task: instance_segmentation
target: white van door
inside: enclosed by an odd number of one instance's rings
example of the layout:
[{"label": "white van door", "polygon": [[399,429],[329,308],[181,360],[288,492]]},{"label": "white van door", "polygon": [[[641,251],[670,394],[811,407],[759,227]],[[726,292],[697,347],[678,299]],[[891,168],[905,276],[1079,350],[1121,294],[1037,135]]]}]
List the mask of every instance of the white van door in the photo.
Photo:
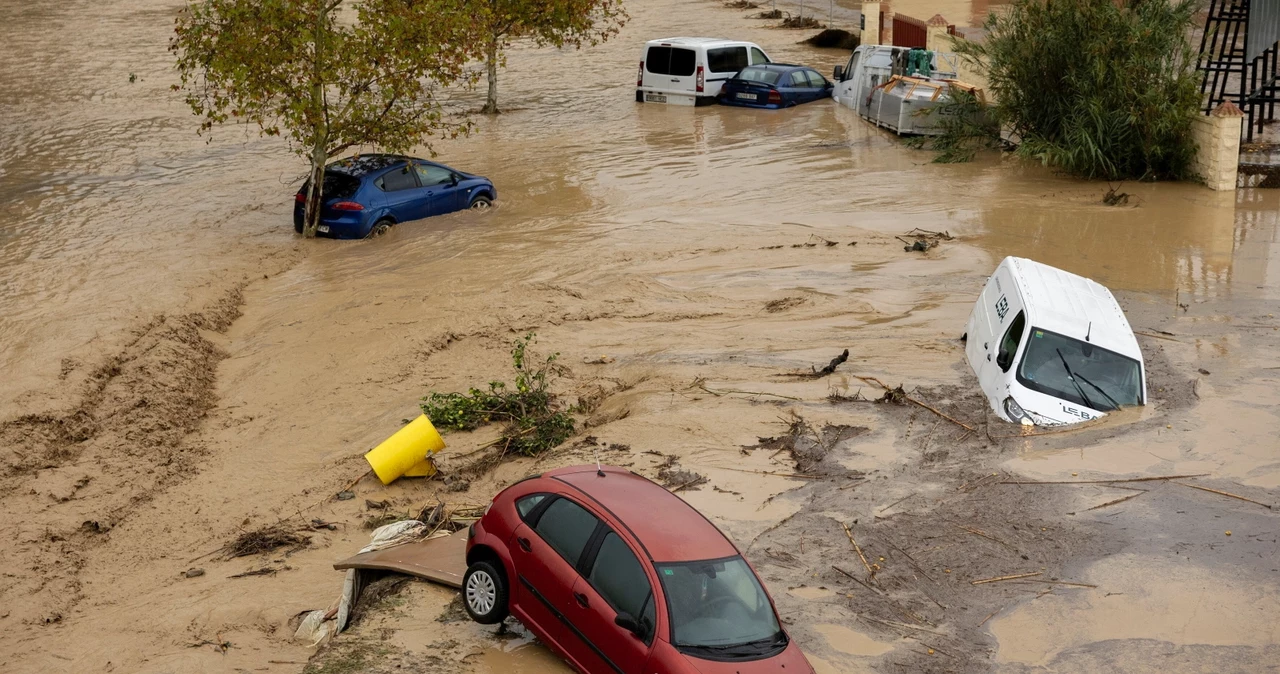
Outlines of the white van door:
[{"label": "white van door", "polygon": [[690,105],[694,104],[695,86],[695,75],[698,57],[694,49],[668,45],[649,46],[646,55],[643,81],[646,102],[676,103]]}]

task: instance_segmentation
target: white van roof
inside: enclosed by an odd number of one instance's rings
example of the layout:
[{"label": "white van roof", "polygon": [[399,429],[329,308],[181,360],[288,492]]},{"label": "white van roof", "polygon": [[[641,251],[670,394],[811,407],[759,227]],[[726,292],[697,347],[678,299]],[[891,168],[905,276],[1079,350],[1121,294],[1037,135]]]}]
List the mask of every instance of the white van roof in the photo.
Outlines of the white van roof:
[{"label": "white van roof", "polygon": [[1082,340],[1088,335],[1090,343],[1142,362],[1142,354],[1132,330],[1121,308],[1109,289],[1090,279],[1025,258],[1009,257],[1002,264],[1008,263],[1025,303],[1029,323],[1033,326]]},{"label": "white van roof", "polygon": [[755,43],[719,38],[697,37],[670,37],[651,40],[646,44],[651,45],[665,44],[665,45],[693,46],[730,45],[752,45]]}]

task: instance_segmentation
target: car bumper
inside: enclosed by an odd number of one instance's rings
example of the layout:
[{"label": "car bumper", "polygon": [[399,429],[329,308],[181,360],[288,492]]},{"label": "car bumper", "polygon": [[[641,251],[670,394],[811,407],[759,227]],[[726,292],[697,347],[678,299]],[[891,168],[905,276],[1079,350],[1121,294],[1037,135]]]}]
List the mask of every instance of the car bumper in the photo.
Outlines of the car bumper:
[{"label": "car bumper", "polygon": [[779,109],[782,105],[775,103],[763,103],[744,101],[726,97],[719,98],[719,104],[724,105],[738,107],[745,107],[761,109]]},{"label": "car bumper", "polygon": [[[321,237],[339,239],[356,239],[363,238],[368,235],[370,229],[365,212],[353,212],[335,217],[321,217],[316,236]],[[304,220],[302,208],[295,208],[294,217],[294,228],[296,233],[302,233]]]}]

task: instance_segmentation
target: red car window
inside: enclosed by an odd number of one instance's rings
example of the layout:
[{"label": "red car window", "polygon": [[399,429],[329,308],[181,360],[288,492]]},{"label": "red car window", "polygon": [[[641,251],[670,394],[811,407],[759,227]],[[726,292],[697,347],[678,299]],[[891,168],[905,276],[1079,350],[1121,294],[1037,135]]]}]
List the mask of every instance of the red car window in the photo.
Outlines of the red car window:
[{"label": "red car window", "polygon": [[535,531],[571,565],[577,566],[582,552],[595,530],[599,520],[580,506],[565,498],[557,498],[546,508],[538,519]]},{"label": "red car window", "polygon": [[603,538],[588,577],[590,583],[617,613],[625,613],[637,620],[648,619],[648,624],[644,625],[647,644],[651,641],[653,629],[653,612],[652,589],[641,564],[624,541],[615,533],[610,531]]}]

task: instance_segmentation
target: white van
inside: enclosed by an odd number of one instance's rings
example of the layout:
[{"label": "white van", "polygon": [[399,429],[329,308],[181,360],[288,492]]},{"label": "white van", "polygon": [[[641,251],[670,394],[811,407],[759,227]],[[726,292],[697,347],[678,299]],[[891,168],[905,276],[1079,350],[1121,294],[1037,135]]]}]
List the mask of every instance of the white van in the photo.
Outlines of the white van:
[{"label": "white van", "polygon": [[638,69],[636,101],[689,105],[713,105],[724,82],[747,66],[772,62],[768,55],[755,43],[712,38],[674,37],[648,41],[642,54]]},{"label": "white van", "polygon": [[1007,421],[1029,425],[1059,425],[1094,419],[1121,407],[1145,404],[1147,394],[1143,356],[1124,313],[1109,290],[1094,281],[1028,259],[1006,257],[990,277],[969,318],[966,336],[966,357],[995,413]]}]

